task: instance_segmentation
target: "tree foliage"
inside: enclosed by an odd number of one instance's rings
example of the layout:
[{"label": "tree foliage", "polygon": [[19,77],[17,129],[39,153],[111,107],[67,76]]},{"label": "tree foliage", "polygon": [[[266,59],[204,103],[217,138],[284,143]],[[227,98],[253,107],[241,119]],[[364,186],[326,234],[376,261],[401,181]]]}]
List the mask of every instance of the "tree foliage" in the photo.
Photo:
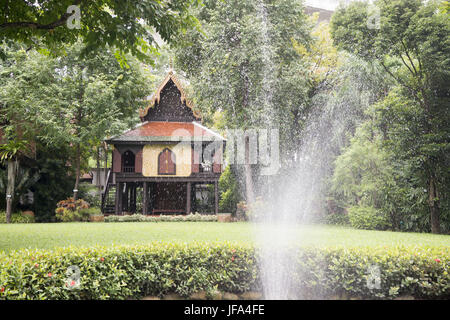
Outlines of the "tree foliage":
[{"label": "tree foliage", "polygon": [[[114,55],[114,49],[103,50],[83,55],[84,46],[81,42],[67,47],[66,55],[56,58],[43,51],[25,50],[18,46],[13,47],[3,46],[4,50],[7,54],[5,60],[0,62],[2,66],[0,73],[0,102],[3,107],[1,112],[5,125],[2,129],[9,128],[14,131],[20,131],[22,136],[51,147],[55,150],[68,147],[70,154],[69,164],[76,169],[75,177],[79,177],[82,169],[87,163],[88,155],[92,148],[99,145],[101,140],[122,130],[137,122],[137,110],[144,104],[144,97],[149,94],[148,77],[145,70],[138,61],[129,55],[126,68],[122,68]],[[74,189],[78,188],[77,181]]]},{"label": "tree foliage", "polygon": [[[283,160],[294,158],[292,149],[299,135],[297,126],[302,126],[304,119],[303,114],[306,110],[307,92],[306,70],[298,52],[294,48],[293,43],[308,45],[310,38],[310,30],[313,24],[306,18],[301,1],[296,0],[236,1],[207,0],[195,15],[202,25],[202,31],[192,30],[180,41],[183,45],[176,48],[176,61],[181,70],[185,71],[190,81],[192,92],[191,96],[195,104],[200,107],[205,121],[211,124],[218,111],[224,114],[222,118],[230,129],[238,129],[275,128],[279,129]],[[246,202],[253,202],[254,169],[248,164],[244,164]]]},{"label": "tree foliage", "polygon": [[[174,36],[196,25],[196,21],[190,13],[191,6],[196,5],[197,1],[189,0],[179,0],[165,1],[143,0],[137,2],[129,0],[56,0],[18,1],[2,0],[0,7],[0,40],[12,40],[24,43],[28,46],[51,48],[53,53],[59,52],[64,49],[63,44],[74,44],[81,38],[85,46],[86,51],[109,47],[115,47],[121,56],[130,53],[138,58],[148,60],[157,46],[153,35],[156,31],[162,39],[169,42],[173,40]],[[76,24],[79,17],[79,26]],[[79,9],[79,16],[76,10]]]},{"label": "tree foliage", "polygon": [[72,159],[71,151],[68,146],[59,146],[43,144],[37,145],[36,160],[32,167],[34,171],[39,173],[39,180],[29,188],[33,193],[33,203],[31,208],[34,213],[37,222],[44,222],[55,221],[55,209],[57,202],[70,196],[72,192],[75,180],[75,175],[74,168],[68,165]]},{"label": "tree foliage", "polygon": [[221,176],[219,180],[219,188],[221,192],[219,204],[219,208],[220,212],[229,213],[234,214],[236,210],[238,202],[242,200],[241,191],[239,187],[239,184],[236,178],[236,172],[233,171],[232,166],[227,166]]},{"label": "tree foliage", "polygon": [[450,77],[450,22],[448,15],[439,10],[440,1],[400,0],[390,1],[380,0],[375,2],[381,13],[379,28],[373,28],[368,25],[369,12],[367,3],[356,2],[338,10],[332,20],[332,36],[340,47],[368,61],[379,63],[395,81],[398,88],[386,98],[380,110],[380,128],[383,133],[388,150],[394,153],[396,159],[400,159],[405,167],[417,169],[409,171],[411,179],[416,181],[427,194],[427,200],[432,232],[441,232],[441,212],[447,216],[447,200],[449,181],[448,171],[450,135],[449,89]]},{"label": "tree foliage", "polygon": [[[186,72],[191,82],[195,100],[210,121],[217,109],[224,113],[228,128],[243,128],[258,127],[265,124],[279,127],[286,141],[288,135],[287,126],[293,126],[293,122],[300,122],[301,118],[298,114],[302,108],[302,103],[305,99],[305,83],[304,70],[298,52],[294,49],[293,42],[306,45],[309,41],[311,24],[306,17],[300,2],[291,0],[280,0],[256,2],[252,1],[222,1],[210,0],[198,11],[197,16],[202,25],[202,32],[194,30],[190,32],[183,39],[184,46],[176,50],[177,65]],[[289,124],[288,117],[292,119]]]}]

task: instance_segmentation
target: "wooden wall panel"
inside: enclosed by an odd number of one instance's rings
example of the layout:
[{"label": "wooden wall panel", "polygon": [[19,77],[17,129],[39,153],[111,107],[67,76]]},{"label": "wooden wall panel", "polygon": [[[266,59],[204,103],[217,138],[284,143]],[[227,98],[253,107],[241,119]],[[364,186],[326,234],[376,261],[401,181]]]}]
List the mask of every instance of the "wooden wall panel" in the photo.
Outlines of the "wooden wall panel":
[{"label": "wooden wall panel", "polygon": [[142,156],[143,152],[142,149],[138,151],[135,156],[135,172],[138,173],[142,173]]},{"label": "wooden wall panel", "polygon": [[[168,148],[172,150],[175,154],[176,168],[176,172],[173,176],[185,177],[190,176],[192,171],[191,167],[192,167],[191,161],[192,157],[191,153],[192,151],[190,144],[181,144],[177,145],[171,144],[150,144],[144,146],[143,151],[143,158],[142,173],[144,177],[153,177],[158,176],[158,157],[162,150]],[[166,176],[169,174],[165,174]]]},{"label": "wooden wall panel", "polygon": [[194,149],[192,149],[192,161],[191,159],[192,167],[192,173],[199,173],[200,169],[200,158],[198,152],[194,151]]},{"label": "wooden wall panel", "polygon": [[113,172],[121,172],[121,156],[120,152],[116,149],[114,149],[113,152],[112,158],[112,162]]},{"label": "wooden wall panel", "polygon": [[215,152],[215,154],[213,160],[213,172],[216,173],[221,173],[222,171],[222,164],[223,160],[222,151],[222,147]]}]

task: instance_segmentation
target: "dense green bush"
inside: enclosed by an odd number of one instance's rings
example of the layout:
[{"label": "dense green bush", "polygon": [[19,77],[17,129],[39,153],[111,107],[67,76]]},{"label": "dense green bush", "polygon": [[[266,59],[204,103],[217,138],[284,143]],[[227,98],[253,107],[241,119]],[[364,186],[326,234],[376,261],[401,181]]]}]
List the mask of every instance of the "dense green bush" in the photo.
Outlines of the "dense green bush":
[{"label": "dense green bush", "polygon": [[267,211],[269,207],[267,202],[262,199],[262,197],[257,197],[254,202],[248,205],[246,205],[246,218],[252,221],[260,221],[265,218],[264,217],[263,213]]},{"label": "dense green bush", "polygon": [[31,209],[35,214],[36,222],[46,222],[55,221],[55,210],[57,202],[71,195],[75,181],[74,166],[68,166],[67,163],[71,163],[72,160],[69,146],[66,145],[55,148],[46,144],[37,143],[36,165],[39,171],[40,177],[39,181],[32,187],[34,201]]},{"label": "dense green bush", "polygon": [[[184,297],[199,291],[213,292],[217,290],[227,292],[237,293],[261,289],[259,278],[257,252],[253,247],[227,243],[212,243],[178,244],[156,242],[145,246],[128,246],[56,249],[52,251],[44,250],[23,250],[0,254],[0,299],[117,299],[138,298],[148,295],[164,295],[168,293],[176,293]],[[382,248],[300,248],[295,252],[293,270],[294,287],[298,289],[301,298],[324,298],[339,295],[370,299],[390,299],[405,295],[423,299],[440,298],[450,298],[450,248],[399,247],[390,249]],[[375,266],[379,269],[380,287],[369,288],[370,275],[368,269]],[[67,271],[70,266],[78,266],[80,273],[80,286],[68,276]]]},{"label": "dense green bush", "polygon": [[[34,216],[24,215],[20,213],[13,213],[11,216],[11,223],[34,223],[35,221]],[[0,211],[0,223],[6,223],[6,212],[4,211]]]},{"label": "dense green bush", "polygon": [[344,213],[332,213],[325,216],[324,221],[326,224],[339,225],[350,225],[349,216],[348,214]]},{"label": "dense green bush", "polygon": [[80,210],[82,211],[82,215],[85,216],[89,217],[90,216],[96,216],[103,215],[100,208],[96,207],[91,207],[89,208]]},{"label": "dense green bush", "polygon": [[353,206],[348,209],[348,216],[350,223],[352,227],[360,229],[377,230],[385,230],[390,228],[389,218],[387,217],[381,212],[372,207],[358,206]]},{"label": "dense green bush", "polygon": [[[449,258],[450,252],[448,248],[410,248],[400,247],[387,249],[388,248],[329,248],[321,250],[309,249],[302,251],[297,260],[299,266],[297,270],[297,276],[300,280],[299,287],[303,287],[302,292],[306,292],[306,297],[320,297],[326,295],[342,294],[351,297],[357,297],[365,299],[391,299],[401,296],[411,296],[421,299],[450,298],[450,277],[449,273],[450,262]],[[367,283],[372,281],[371,268],[379,269],[379,287],[369,287]]]},{"label": "dense green bush", "polygon": [[217,222],[217,215],[204,215],[197,213],[194,214],[184,215],[170,215],[150,216],[138,214],[128,215],[112,215],[105,217],[105,222]]},{"label": "dense green bush", "polygon": [[[373,207],[387,214],[391,229],[402,231],[431,232],[431,225],[429,201],[429,178],[424,173],[424,154],[419,152],[416,159],[409,157],[414,153],[405,153],[398,143],[401,139],[388,139],[386,131],[386,124],[392,119],[418,119],[422,108],[412,103],[408,106],[403,99],[395,95],[369,108],[366,112],[370,119],[363,123],[357,128],[354,136],[350,141],[350,145],[342,150],[341,154],[336,158],[329,196],[335,198],[342,209],[355,205]],[[440,217],[440,225],[442,233],[447,233],[450,229],[450,197],[439,197]],[[390,133],[396,136],[400,132],[406,133],[404,143],[417,143],[416,139],[410,139],[411,129],[409,125],[403,124]],[[440,190],[446,190],[450,184],[445,182],[449,177],[447,171],[436,174]],[[409,146],[406,148],[412,152],[421,149]],[[416,132],[422,132],[420,127],[416,127]],[[393,113],[399,112],[395,117]],[[448,194],[444,191],[440,194]]]},{"label": "dense green bush", "polygon": [[[121,299],[139,297],[146,295],[161,295],[174,292],[183,296],[202,290],[212,292],[217,289],[233,292],[242,292],[250,290],[255,284],[256,277],[255,262],[250,248],[226,244],[209,245],[205,244],[185,245],[179,244],[155,243],[147,246],[123,247],[99,247],[87,249],[71,248],[52,251],[36,250],[26,250],[0,255],[0,299]],[[69,266],[77,266],[80,270],[80,289],[68,290],[73,284],[66,273]]]},{"label": "dense green bush", "polygon": [[237,173],[236,173],[229,164],[224,170],[219,179],[219,188],[220,192],[219,207],[219,212],[230,212],[234,215],[237,207],[237,203],[242,200],[241,191],[238,184],[236,177]]},{"label": "dense green bush", "polygon": [[95,185],[88,183],[82,182],[84,183],[80,183],[79,188],[78,186],[79,192],[78,196],[83,199],[87,202],[89,203],[90,207],[95,207],[100,208],[101,204],[100,191]]}]

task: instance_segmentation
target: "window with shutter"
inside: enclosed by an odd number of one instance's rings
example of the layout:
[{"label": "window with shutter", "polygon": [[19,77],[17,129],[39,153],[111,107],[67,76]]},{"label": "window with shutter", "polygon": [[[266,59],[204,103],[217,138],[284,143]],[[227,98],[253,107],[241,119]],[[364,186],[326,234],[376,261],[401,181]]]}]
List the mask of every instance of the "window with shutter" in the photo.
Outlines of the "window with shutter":
[{"label": "window with shutter", "polygon": [[122,172],[126,172],[130,173],[135,172],[135,156],[133,152],[129,150],[127,150],[127,151],[123,153],[121,158],[122,162]]},{"label": "window with shutter", "polygon": [[176,173],[176,162],[175,155],[170,149],[166,148],[159,154],[158,159],[158,174],[163,175],[175,175]]}]

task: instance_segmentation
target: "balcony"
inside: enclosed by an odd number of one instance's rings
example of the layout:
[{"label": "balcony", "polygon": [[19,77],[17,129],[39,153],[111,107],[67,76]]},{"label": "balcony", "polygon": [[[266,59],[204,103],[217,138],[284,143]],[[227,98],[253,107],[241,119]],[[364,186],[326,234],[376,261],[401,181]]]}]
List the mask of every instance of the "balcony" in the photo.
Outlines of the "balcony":
[{"label": "balcony", "polygon": [[201,163],[199,168],[200,170],[198,171],[203,172],[207,173],[212,172],[212,163],[208,162],[203,162],[205,163]]}]

